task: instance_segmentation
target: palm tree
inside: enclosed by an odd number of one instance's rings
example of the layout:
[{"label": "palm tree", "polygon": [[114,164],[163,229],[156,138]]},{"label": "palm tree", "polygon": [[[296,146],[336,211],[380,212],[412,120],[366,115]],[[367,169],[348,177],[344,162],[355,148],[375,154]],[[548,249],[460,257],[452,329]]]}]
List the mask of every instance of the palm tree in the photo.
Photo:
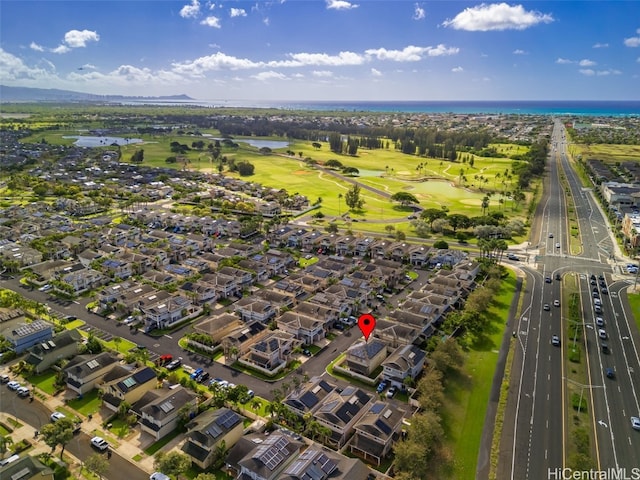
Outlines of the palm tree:
[{"label": "palm tree", "polygon": [[342,215],[341,214],[341,207],[340,202],[343,197],[343,195],[344,194],[340,193],[338,195],[338,216]]},{"label": "palm tree", "polygon": [[6,436],[2,435],[4,436],[0,436],[0,458],[4,458],[5,455],[8,450],[8,445],[13,445],[14,442],[10,436]]}]

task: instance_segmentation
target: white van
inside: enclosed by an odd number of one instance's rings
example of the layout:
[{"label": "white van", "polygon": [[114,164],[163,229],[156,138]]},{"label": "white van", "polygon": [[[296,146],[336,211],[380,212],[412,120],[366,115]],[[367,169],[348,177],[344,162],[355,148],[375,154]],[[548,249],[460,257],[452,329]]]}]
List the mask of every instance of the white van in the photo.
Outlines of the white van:
[{"label": "white van", "polygon": [[19,460],[19,455],[15,454],[17,455],[13,455],[5,459],[0,461],[0,467],[1,467]]}]

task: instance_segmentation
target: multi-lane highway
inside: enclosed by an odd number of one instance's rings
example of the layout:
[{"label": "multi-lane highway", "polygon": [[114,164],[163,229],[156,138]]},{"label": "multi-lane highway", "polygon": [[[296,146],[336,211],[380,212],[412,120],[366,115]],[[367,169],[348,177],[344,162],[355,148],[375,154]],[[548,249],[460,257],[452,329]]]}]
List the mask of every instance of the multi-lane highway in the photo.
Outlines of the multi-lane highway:
[{"label": "multi-lane highway", "polygon": [[[630,417],[640,411],[635,383],[640,372],[638,349],[640,342],[626,298],[627,283],[616,266],[616,249],[607,220],[591,190],[583,187],[567,156],[566,133],[561,123],[556,121],[551,141],[552,146],[543,196],[533,227],[531,247],[526,252],[533,261],[522,269],[527,276],[524,311],[513,328],[517,339],[499,460],[498,478],[525,479],[548,478],[549,472],[567,467],[571,393],[578,392],[586,398],[593,437],[594,467],[599,469],[640,467],[640,433],[631,428]],[[568,319],[563,316],[563,302],[568,301],[563,295],[561,280],[573,280],[578,287],[581,311],[581,334],[574,338],[566,337]],[[588,380],[585,384],[568,379],[568,348],[575,340],[586,353],[583,358]],[[576,212],[579,226],[579,238],[571,228],[568,212]],[[601,314],[596,313],[595,295],[601,304]],[[596,326],[596,317],[603,317],[604,327]],[[558,335],[561,345],[552,345],[553,335]],[[616,372],[612,379],[606,376],[608,367]],[[561,306],[553,305],[557,299]],[[607,344],[606,353],[601,346]]]}]

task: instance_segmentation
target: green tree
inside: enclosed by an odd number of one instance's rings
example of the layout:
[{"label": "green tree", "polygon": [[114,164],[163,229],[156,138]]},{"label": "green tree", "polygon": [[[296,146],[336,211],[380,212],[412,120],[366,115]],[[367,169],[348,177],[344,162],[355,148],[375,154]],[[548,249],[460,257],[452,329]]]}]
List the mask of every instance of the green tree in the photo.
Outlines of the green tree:
[{"label": "green tree", "polygon": [[359,185],[355,184],[347,191],[344,197],[347,205],[351,210],[362,209],[364,204],[364,200],[360,198],[361,189]]},{"label": "green tree", "polygon": [[8,450],[8,446],[13,444],[14,443],[12,439],[12,438],[7,435],[1,435],[0,438],[0,458],[4,458],[5,453],[6,454]]},{"label": "green tree", "polygon": [[154,468],[170,476],[176,477],[187,470],[191,467],[191,459],[186,455],[176,452],[172,452],[168,453],[164,452],[158,452],[154,458]]},{"label": "green tree", "polygon": [[102,476],[106,473],[109,468],[109,464],[108,460],[105,456],[98,453],[94,453],[88,457],[84,460],[84,467],[91,472],[99,477],[99,479],[102,479]]},{"label": "green tree", "polygon": [[418,204],[419,202],[417,198],[413,194],[406,192],[401,191],[394,194],[390,197],[392,201],[399,202],[401,205],[406,206],[413,204]]},{"label": "green tree", "polygon": [[444,218],[447,216],[446,212],[441,209],[434,208],[430,208],[422,211],[420,215],[422,218],[430,223],[430,228],[433,229],[433,222],[437,219]]},{"label": "green tree", "polygon": [[46,444],[51,447],[52,453],[59,444],[62,447],[60,457],[62,458],[66,445],[73,437],[74,423],[70,418],[64,417],[55,422],[44,425],[41,430],[42,437]]},{"label": "green tree", "polygon": [[217,478],[214,474],[208,473],[200,473],[193,479],[196,480],[217,480]]}]

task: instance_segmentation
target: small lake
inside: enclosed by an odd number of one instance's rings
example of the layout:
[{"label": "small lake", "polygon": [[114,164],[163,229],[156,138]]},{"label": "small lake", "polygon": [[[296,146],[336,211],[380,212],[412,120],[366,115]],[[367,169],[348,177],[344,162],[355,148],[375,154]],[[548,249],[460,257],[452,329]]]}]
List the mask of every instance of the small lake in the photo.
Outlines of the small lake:
[{"label": "small lake", "polygon": [[122,146],[131,144],[142,143],[143,139],[133,138],[101,136],[62,136],[66,139],[71,138],[77,139],[74,145],[81,147],[94,147],[109,146],[115,144]]},{"label": "small lake", "polygon": [[[258,148],[264,148],[264,147],[272,149],[284,148],[289,146],[289,142],[283,141],[266,140],[262,140],[250,138],[232,138],[231,140],[236,143],[245,143],[251,146]],[[211,140],[216,140],[220,141],[225,140],[222,138],[214,137],[210,134],[203,134],[202,137],[207,137]]]}]

